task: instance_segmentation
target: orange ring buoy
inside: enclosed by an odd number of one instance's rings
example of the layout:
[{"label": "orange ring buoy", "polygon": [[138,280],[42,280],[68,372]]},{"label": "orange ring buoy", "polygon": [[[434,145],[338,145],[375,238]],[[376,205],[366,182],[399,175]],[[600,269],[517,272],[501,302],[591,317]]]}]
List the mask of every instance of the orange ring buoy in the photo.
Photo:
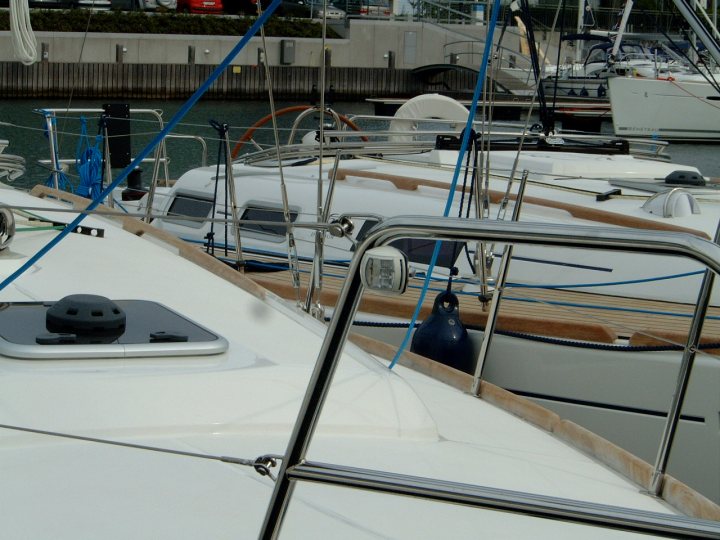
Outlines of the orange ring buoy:
[{"label": "orange ring buoy", "polygon": [[[269,114],[259,120],[249,128],[246,131],[238,140],[233,149],[231,154],[232,158],[236,158],[238,153],[245,143],[249,141],[254,133],[257,129],[271,120],[273,115]],[[290,106],[279,110],[275,112],[275,116],[281,116],[288,113],[304,111],[313,108],[311,105],[297,105],[295,106]],[[350,128],[356,131],[360,131],[359,127],[344,115],[338,115],[341,121]],[[361,135],[361,139],[365,142],[369,141],[367,137]]]}]

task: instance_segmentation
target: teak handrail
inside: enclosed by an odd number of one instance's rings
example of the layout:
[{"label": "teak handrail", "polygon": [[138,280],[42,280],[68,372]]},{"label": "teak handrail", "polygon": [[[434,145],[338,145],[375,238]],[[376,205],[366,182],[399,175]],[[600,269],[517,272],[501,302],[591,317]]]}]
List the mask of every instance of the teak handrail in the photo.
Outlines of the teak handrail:
[{"label": "teak handrail", "polygon": [[[663,223],[647,219],[624,215],[608,211],[589,208],[578,205],[532,196],[525,195],[523,199],[524,203],[566,211],[575,218],[604,224],[625,227],[652,230],[689,233],[702,238],[710,239],[709,235],[701,231],[676,225]],[[374,171],[339,168],[336,175],[337,180],[345,180],[349,177],[354,177],[391,182],[397,189],[409,191],[416,191],[420,186],[450,190],[449,184],[444,182],[399,175],[378,172]],[[497,204],[505,197],[505,193],[497,190],[490,190],[489,194],[491,203]],[[510,199],[516,199],[515,194],[509,194]],[[455,190],[463,190],[460,185]]]}]

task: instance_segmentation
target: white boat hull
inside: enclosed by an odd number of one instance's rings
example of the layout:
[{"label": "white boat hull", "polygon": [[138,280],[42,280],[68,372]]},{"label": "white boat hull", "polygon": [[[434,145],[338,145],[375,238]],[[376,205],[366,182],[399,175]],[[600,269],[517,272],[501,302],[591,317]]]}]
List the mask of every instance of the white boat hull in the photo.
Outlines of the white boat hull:
[{"label": "white boat hull", "polygon": [[[92,215],[82,224],[103,235],[72,233],[0,294],[5,314],[2,334],[32,350],[36,356],[17,356],[17,346],[1,350],[0,459],[3,465],[3,489],[0,495],[3,538],[53,539],[200,538],[257,538],[275,483],[252,468],[254,457],[278,454],[286,448],[326,329],[317,321],[288,308],[274,296],[208,272],[217,262],[144,225],[125,219],[125,232],[115,223]],[[526,403],[513,399],[512,413],[462,391],[398,365],[394,372],[349,343],[344,348],[307,460],[427,479],[431,487],[473,486],[516,499],[530,497],[556,507],[621,510],[637,520],[650,518],[662,526],[695,524],[666,503],[642,492],[631,470],[627,479],[613,472],[611,459],[632,457],[616,452],[585,454],[565,442],[572,441],[585,451],[586,433],[543,410],[548,426],[541,425],[535,409],[517,419]],[[471,538],[481,529],[489,538],[634,538],[630,532],[518,513],[466,507],[318,484],[296,485],[282,529],[284,538]],[[41,316],[14,325],[6,310],[41,308],[78,291],[160,304],[225,339],[228,347],[214,354],[168,352],[168,342],[152,342],[143,356],[131,356],[133,342],[156,339],[144,332],[166,325],[128,310],[128,333],[124,357],[108,355],[119,343],[86,342],[60,345],[74,348],[76,357],[31,337],[51,338]],[[6,278],[57,235],[55,228],[36,225],[75,218],[71,211],[5,188],[0,198],[8,207],[32,208],[32,221],[19,212],[19,233],[0,257],[0,274]],[[714,512],[716,507],[697,494],[693,499]],[[20,333],[33,329],[28,340]]]},{"label": "white boat hull", "polygon": [[[532,400],[579,424],[651,463],[656,460],[657,442],[661,438],[682,355],[681,351],[654,351],[602,350],[598,348],[559,345],[503,335],[494,335],[482,376],[485,380]],[[696,362],[688,400],[684,405],[678,434],[669,468],[670,473],[715,501],[720,500],[720,435],[719,426],[720,394],[714,390],[720,382],[720,371],[714,358],[704,356]],[[356,326],[354,330],[399,346],[406,331],[398,329]],[[475,350],[479,352],[482,333],[471,332]],[[695,463],[705,463],[705,468],[696,468]]]},{"label": "white boat hull", "polygon": [[[653,259],[595,252],[557,249],[551,252],[542,247],[522,246],[516,251],[510,277],[510,282],[530,284],[583,286],[581,290],[621,296],[657,299],[679,302],[695,302],[701,279],[699,266],[674,258]],[[615,187],[604,180],[580,180],[575,177],[580,165],[597,172],[601,166],[604,174],[634,179],[648,173],[661,178],[677,167],[662,163],[651,163],[651,171],[626,155],[610,161],[606,156],[569,156],[558,153],[549,157],[540,152],[530,152],[522,157],[521,168],[532,170],[538,182],[528,187],[528,196],[548,201],[557,200],[618,215],[658,221],[712,234],[719,210],[716,201],[704,201],[703,214],[671,218],[658,217],[641,210],[642,200],[630,197],[597,202],[596,196]],[[442,216],[448,191],[424,186],[414,191],[400,189],[381,179],[383,174],[398,178],[435,180],[443,185],[449,184],[450,171],[424,165],[386,161],[366,161],[357,159],[343,163],[341,170],[350,180],[338,182],[333,198],[333,213],[360,216],[369,213],[381,216],[393,216],[401,207],[417,215]],[[249,166],[237,164],[234,172],[241,209],[262,203],[277,214],[282,209],[276,169]],[[297,213],[299,220],[316,220],[315,207],[317,165],[310,164],[286,169],[285,180],[292,211]],[[159,214],[172,213],[174,196],[212,199],[214,168],[189,170],[163,200],[163,206],[158,209]],[[287,253],[287,240],[284,234],[272,234],[244,229],[241,237],[243,250],[283,256]],[[549,207],[525,202],[520,220],[532,222],[592,224],[584,218],[572,216],[566,209]],[[188,223],[182,220],[158,220],[154,225],[186,240],[204,243],[212,227],[208,221]],[[347,238],[328,237],[325,242],[325,260],[347,261],[352,257],[351,244]],[[314,251],[314,231],[299,228],[295,233],[298,255],[312,259]],[[214,225],[216,247],[236,244],[232,229]],[[510,170],[514,152],[497,152],[492,155],[497,170]],[[457,262],[462,276],[472,274],[463,255]],[[490,188],[502,192],[506,187],[505,180],[493,180]],[[213,217],[221,219],[228,215],[225,207],[219,204]],[[365,219],[354,219],[356,235],[362,230]],[[575,178],[564,183],[579,188],[574,191],[563,189],[562,178]],[[218,188],[218,201],[225,201],[224,186]],[[459,198],[449,214],[458,216]],[[720,289],[713,296],[713,305],[720,303]],[[496,216],[498,211],[494,204],[489,215]],[[499,257],[503,246],[494,246]],[[713,192],[703,193],[706,198],[713,197]]]},{"label": "white boat hull", "polygon": [[609,81],[614,130],[617,136],[649,136],[674,140],[720,140],[720,93],[707,82],[693,82],[636,78],[623,78],[617,77]]}]

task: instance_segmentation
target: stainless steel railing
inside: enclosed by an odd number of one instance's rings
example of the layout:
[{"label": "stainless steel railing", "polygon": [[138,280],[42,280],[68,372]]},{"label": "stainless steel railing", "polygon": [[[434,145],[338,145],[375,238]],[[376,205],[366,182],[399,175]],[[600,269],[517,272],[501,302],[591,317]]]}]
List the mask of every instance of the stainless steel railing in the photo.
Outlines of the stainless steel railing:
[{"label": "stainless steel railing", "polygon": [[[362,293],[360,270],[362,258],[369,249],[404,238],[426,238],[443,241],[467,241],[583,248],[686,257],[707,266],[708,275],[720,273],[720,245],[694,236],[677,233],[541,224],[405,216],[390,219],[374,227],[357,248],[327,332],[295,426],[281,466],[260,536],[264,539],[277,538],[296,481],[310,481],[471,506],[667,537],[704,538],[720,538],[720,523],[557,498],[389,473],[308,462],[305,458]],[[668,456],[683,400],[676,397],[683,393],[692,370],[692,361],[683,363],[667,424],[658,456]],[[693,324],[684,357],[691,359],[694,354],[706,307],[701,294]],[[665,474],[659,458],[653,481],[654,487]],[[706,280],[703,291],[713,283]]]},{"label": "stainless steel railing", "polygon": [[[78,116],[86,114],[100,115],[104,113],[104,109],[90,108],[63,108],[57,109],[50,108],[38,110],[44,116],[48,135],[50,160],[42,160],[40,164],[49,164],[54,178],[54,187],[57,188],[62,165],[75,164],[75,158],[60,158],[57,142],[56,118],[58,114],[66,116]],[[201,157],[200,155],[201,166],[207,166],[208,149],[206,141],[201,136],[178,134],[169,134],[159,145],[153,157],[144,159],[143,163],[153,163],[153,176],[151,180],[151,185],[157,185],[160,179],[160,170],[162,166],[162,178],[167,186],[170,180],[169,161],[166,145],[166,139],[184,139],[195,140],[200,146]],[[164,128],[164,123],[161,110],[153,109],[139,109],[131,108],[130,111],[133,115],[149,117],[160,132]],[[105,145],[107,145],[107,133],[104,133]],[[106,181],[110,181],[109,174]]]}]

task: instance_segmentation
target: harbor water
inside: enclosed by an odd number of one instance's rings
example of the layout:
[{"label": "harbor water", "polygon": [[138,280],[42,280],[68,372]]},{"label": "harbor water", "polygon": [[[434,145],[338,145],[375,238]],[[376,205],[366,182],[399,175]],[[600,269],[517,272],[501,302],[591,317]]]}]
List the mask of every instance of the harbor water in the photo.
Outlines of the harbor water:
[{"label": "harbor water", "polygon": [[[49,100],[45,102],[21,99],[0,101],[0,139],[7,139],[10,143],[5,152],[25,157],[27,164],[27,173],[16,182],[19,187],[29,187],[46,181],[49,175],[48,167],[39,164],[39,160],[49,160],[50,154],[44,116],[37,109],[56,109],[77,108],[100,109],[104,102],[83,100],[70,103],[66,100]],[[236,141],[258,120],[271,112],[268,101],[221,101],[209,100],[199,102],[173,130],[174,134],[202,137],[207,143],[209,165],[217,163],[220,144],[216,130],[210,126],[210,121],[229,125],[231,141]],[[675,164],[696,166],[707,177],[720,178],[720,149],[717,145],[672,143],[665,150]],[[171,178],[177,178],[184,170],[200,165],[202,153],[200,143],[191,139],[172,139],[167,142]],[[63,158],[72,159],[76,156],[82,125],[76,114],[72,117],[59,112],[57,118],[58,144]],[[147,116],[132,116],[132,153],[137,154],[158,132],[158,123]],[[166,123],[184,104],[180,101],[130,101],[131,109],[152,109],[161,110]],[[338,112],[348,115],[373,113],[373,105],[363,102],[342,102],[333,105]],[[262,144],[273,144],[274,138],[270,121],[264,127],[256,132],[253,138]],[[293,115],[280,117],[278,122],[280,143],[287,142]],[[92,145],[98,130],[97,115],[87,114],[86,130]],[[279,102],[275,105],[278,110],[298,103]],[[149,179],[152,166],[148,165],[142,175]],[[74,167],[70,166],[68,175],[72,184]],[[309,130],[318,125],[316,116],[313,124],[306,124]],[[602,131],[612,131],[609,122]]]},{"label": "harbor water", "polygon": [[[27,172],[16,184],[21,187],[29,187],[45,181],[49,175],[47,165],[43,166],[37,162],[50,159],[50,149],[45,126],[45,119],[38,109],[101,109],[104,102],[83,100],[70,103],[66,100],[49,100],[42,102],[34,100],[5,100],[0,103],[0,139],[7,139],[10,143],[5,152],[26,158]],[[208,164],[216,164],[218,160],[219,141],[217,131],[210,126],[210,121],[229,125],[230,141],[236,141],[258,120],[270,113],[269,102],[245,101],[199,101],[173,130],[172,134],[202,137],[207,144]],[[86,129],[91,144],[95,144],[95,136],[98,132],[98,114],[68,114],[56,112],[56,129],[61,158],[75,159],[83,125],[79,116],[85,117]],[[172,138],[167,141],[167,152],[170,159],[170,176],[175,179],[185,171],[201,164],[202,148],[197,140]],[[136,155],[152,140],[159,130],[159,122],[149,115],[131,113],[132,155]],[[163,120],[167,123],[185,102],[179,101],[127,101],[132,110],[149,109],[161,111]],[[369,103],[341,103],[337,108],[347,114],[371,114],[373,109]],[[270,121],[263,128],[256,131],[253,138],[262,144],[272,144],[274,139]],[[286,143],[292,121],[291,115],[280,117],[278,124],[281,143]],[[143,168],[143,176],[149,179],[152,166],[148,163]],[[298,103],[277,102],[275,107],[279,110]],[[72,184],[74,166],[70,166],[69,176]]]}]

